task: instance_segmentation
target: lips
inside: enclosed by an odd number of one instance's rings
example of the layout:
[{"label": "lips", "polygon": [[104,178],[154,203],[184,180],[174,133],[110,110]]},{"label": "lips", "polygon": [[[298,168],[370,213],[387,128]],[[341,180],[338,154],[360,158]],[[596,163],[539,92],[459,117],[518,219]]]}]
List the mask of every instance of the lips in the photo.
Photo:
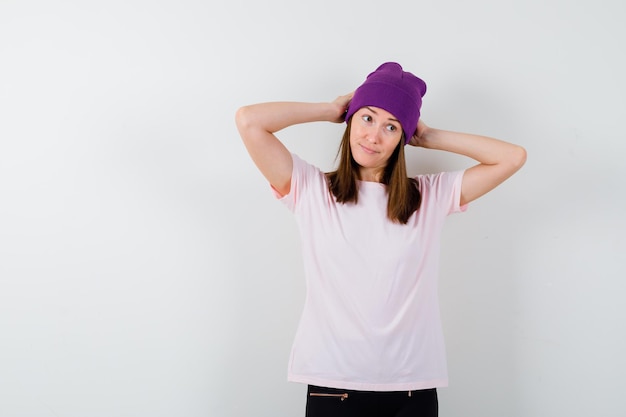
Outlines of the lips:
[{"label": "lips", "polygon": [[368,154],[374,154],[378,153],[378,152],[361,144],[359,144],[359,145],[364,152]]}]

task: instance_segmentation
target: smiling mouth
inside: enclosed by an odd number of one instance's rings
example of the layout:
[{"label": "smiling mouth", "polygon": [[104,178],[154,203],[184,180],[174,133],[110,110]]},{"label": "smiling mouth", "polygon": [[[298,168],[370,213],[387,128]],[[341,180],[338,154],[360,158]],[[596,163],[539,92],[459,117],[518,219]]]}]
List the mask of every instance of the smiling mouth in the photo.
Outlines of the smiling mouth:
[{"label": "smiling mouth", "polygon": [[365,153],[372,154],[378,153],[378,152],[361,144],[359,145]]}]

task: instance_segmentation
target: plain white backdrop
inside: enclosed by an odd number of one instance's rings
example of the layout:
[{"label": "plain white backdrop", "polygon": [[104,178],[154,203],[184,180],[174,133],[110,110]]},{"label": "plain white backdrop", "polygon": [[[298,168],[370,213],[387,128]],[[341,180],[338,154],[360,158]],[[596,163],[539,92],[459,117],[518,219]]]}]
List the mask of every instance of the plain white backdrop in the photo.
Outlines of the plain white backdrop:
[{"label": "plain white backdrop", "polygon": [[[528,164],[514,177],[447,223],[442,251],[441,294],[451,385],[439,391],[441,416],[520,417],[559,416],[623,416],[626,293],[624,163],[626,144],[623,122],[626,112],[625,5],[621,0],[348,1],[291,2],[286,0],[213,2],[196,0],[28,1],[0,0],[0,417],[304,416],[305,387],[286,382],[286,365],[304,294],[298,237],[292,217],[273,197],[243,148],[234,124],[235,109],[251,102],[278,100],[325,101],[355,89],[379,63],[392,59],[428,82],[422,118],[434,127],[485,134],[523,145],[528,151]],[[315,124],[286,129],[280,136],[291,150],[324,169],[332,168],[343,125]],[[417,173],[464,168],[472,161],[432,151],[409,149],[410,172]]]}]

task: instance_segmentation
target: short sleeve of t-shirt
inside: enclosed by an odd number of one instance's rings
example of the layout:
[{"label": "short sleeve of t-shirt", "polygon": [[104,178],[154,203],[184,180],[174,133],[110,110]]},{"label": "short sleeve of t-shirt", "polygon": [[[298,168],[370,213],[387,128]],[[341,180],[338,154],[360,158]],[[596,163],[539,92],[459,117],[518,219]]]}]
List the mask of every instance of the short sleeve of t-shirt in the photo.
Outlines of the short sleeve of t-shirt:
[{"label": "short sleeve of t-shirt", "polygon": [[290,190],[288,194],[281,196],[276,190],[272,189],[274,196],[280,200],[291,212],[297,212],[299,205],[301,199],[320,197],[327,199],[331,197],[326,180],[325,174],[318,168],[308,163],[295,154],[292,153],[293,165]]}]

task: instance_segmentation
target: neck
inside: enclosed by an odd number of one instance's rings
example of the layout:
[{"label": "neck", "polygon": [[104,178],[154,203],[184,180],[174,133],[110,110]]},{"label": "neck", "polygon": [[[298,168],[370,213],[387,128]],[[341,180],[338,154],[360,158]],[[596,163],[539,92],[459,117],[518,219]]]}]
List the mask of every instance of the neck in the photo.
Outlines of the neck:
[{"label": "neck", "polygon": [[359,172],[359,178],[361,181],[368,182],[375,182],[380,183],[382,179],[382,175],[383,173],[381,170],[377,169],[368,169],[361,167],[360,171]]}]

